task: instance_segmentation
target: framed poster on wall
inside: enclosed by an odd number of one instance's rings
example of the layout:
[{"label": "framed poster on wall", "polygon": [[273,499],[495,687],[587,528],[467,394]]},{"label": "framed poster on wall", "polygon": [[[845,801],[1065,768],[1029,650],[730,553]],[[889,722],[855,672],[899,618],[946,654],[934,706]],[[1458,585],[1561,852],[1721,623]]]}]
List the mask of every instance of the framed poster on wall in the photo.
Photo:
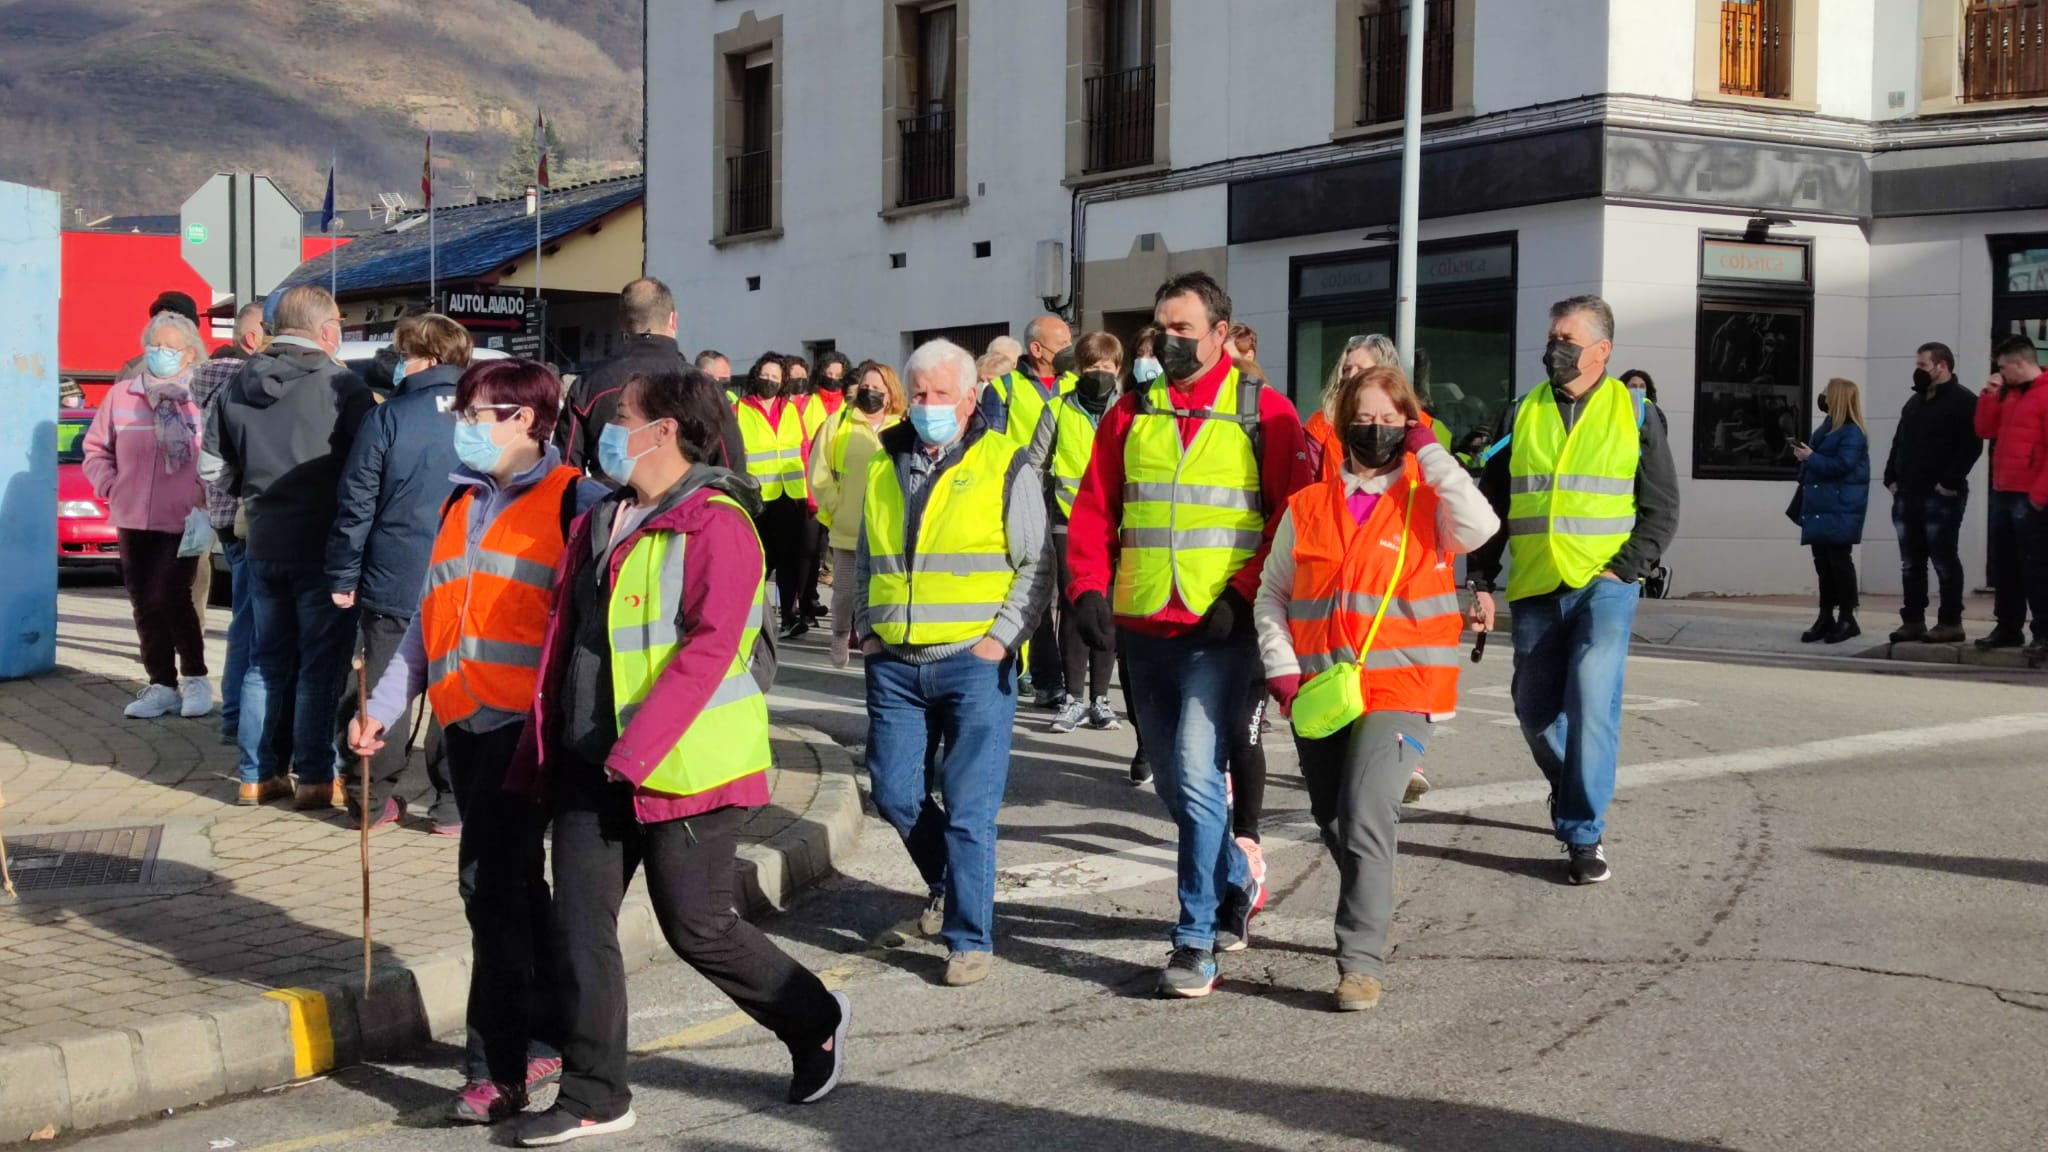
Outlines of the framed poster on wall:
[{"label": "framed poster on wall", "polygon": [[1796,480],[1799,470],[1793,447],[1813,424],[1811,376],[1812,299],[1810,249],[1805,242],[1763,243],[1708,233],[1702,239],[1701,285],[1696,326],[1693,474],[1694,479]]}]

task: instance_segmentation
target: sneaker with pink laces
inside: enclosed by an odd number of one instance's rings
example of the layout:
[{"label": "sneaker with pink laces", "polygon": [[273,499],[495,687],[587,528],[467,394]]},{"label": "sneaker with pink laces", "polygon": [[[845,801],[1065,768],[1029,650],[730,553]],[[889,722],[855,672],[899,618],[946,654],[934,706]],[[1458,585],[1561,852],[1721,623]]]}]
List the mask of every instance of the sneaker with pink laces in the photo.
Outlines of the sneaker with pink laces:
[{"label": "sneaker with pink laces", "polygon": [[526,1088],[529,1095],[549,1085],[557,1083],[562,1076],[563,1062],[559,1057],[530,1057],[527,1063],[526,1077]]},{"label": "sneaker with pink laces", "polygon": [[1251,873],[1262,885],[1265,880],[1267,868],[1260,842],[1247,837],[1236,837],[1236,844],[1246,856]]},{"label": "sneaker with pink laces", "polygon": [[527,1091],[522,1087],[506,1086],[487,1079],[470,1080],[457,1094],[448,1111],[447,1118],[454,1123],[486,1125],[493,1124],[523,1112],[527,1104]]}]

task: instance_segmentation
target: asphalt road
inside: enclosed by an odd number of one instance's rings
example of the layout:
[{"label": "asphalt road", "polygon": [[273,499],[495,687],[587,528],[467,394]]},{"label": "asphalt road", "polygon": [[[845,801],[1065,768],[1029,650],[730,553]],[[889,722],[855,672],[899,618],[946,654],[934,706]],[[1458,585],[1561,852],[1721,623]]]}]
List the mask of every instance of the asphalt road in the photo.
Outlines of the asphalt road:
[{"label": "asphalt road", "polygon": [[[1595,889],[1569,888],[1543,819],[1542,789],[1508,713],[1506,646],[1467,676],[1463,712],[1435,734],[1429,763],[1438,789],[1404,826],[1395,952],[1382,1008],[1343,1016],[1326,1011],[1336,871],[1312,840],[1288,736],[1275,731],[1265,832],[1274,894],[1248,952],[1222,958],[1224,982],[1205,1002],[1160,1002],[1149,997],[1173,908],[1171,829],[1153,792],[1124,782],[1131,733],[1047,735],[1043,712],[1022,717],[1004,817],[997,971],[977,989],[945,989],[937,943],[899,939],[922,889],[892,833],[876,820],[844,871],[769,928],[853,1000],[849,1079],[828,1102],[802,1109],[781,1103],[788,1065],[781,1047],[680,964],[663,963],[632,980],[638,1129],[591,1146],[711,1149],[1368,1149],[2040,1149],[2048,1146],[2048,806],[2048,694],[2035,687],[1637,658],[1631,667],[1622,779],[1607,838],[1616,879]],[[66,1144],[97,1151],[478,1149],[508,1143],[507,1131],[442,1129],[435,1119],[456,1079],[449,1049]],[[781,712],[856,746],[863,737],[859,679],[800,646],[785,654]]]}]

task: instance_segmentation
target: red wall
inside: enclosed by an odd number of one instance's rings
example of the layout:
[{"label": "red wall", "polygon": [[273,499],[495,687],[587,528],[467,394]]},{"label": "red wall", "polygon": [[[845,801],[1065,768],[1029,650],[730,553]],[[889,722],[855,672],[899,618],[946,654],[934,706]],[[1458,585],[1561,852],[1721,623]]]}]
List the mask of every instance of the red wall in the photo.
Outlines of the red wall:
[{"label": "red wall", "polygon": [[[140,338],[149,304],[162,292],[175,290],[189,294],[204,312],[212,296],[208,285],[181,260],[179,236],[69,231],[63,232],[59,345],[60,373],[69,376],[93,375],[108,377],[140,352]],[[302,260],[323,254],[347,239],[311,235],[302,241]]]}]

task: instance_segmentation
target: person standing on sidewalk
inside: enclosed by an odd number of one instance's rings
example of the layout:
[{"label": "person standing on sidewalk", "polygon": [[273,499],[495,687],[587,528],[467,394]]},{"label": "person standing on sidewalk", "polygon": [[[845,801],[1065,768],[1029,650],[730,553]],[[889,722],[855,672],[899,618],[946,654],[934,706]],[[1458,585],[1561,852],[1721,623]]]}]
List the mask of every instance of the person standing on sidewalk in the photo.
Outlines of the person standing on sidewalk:
[{"label": "person standing on sidewalk", "polygon": [[255,630],[250,669],[243,682],[243,711],[238,727],[240,781],[267,799],[285,774],[283,730],[291,731],[290,754],[298,775],[294,807],[312,811],[339,805],[332,728],[355,630],[354,612],[334,605],[322,565],[329,530],[336,517],[340,470],[357,432],[377,401],[368,387],[334,357],[342,344],[340,312],[332,296],[322,286],[302,285],[285,291],[275,310],[276,337],[219,396],[206,425],[201,476],[242,499]]},{"label": "person standing on sidewalk", "polygon": [[1276,531],[1255,607],[1266,684],[1293,723],[1313,817],[1341,876],[1336,926],[1339,978],[1333,1004],[1340,1012],[1376,1008],[1381,995],[1395,888],[1396,833],[1403,796],[1429,741],[1429,725],[1455,714],[1462,625],[1453,558],[1487,542],[1499,529],[1498,517],[1467,473],[1421,421],[1421,404],[1399,368],[1377,367],[1349,374],[1324,399],[1323,409],[1346,447],[1341,473],[1296,492]]},{"label": "person standing on sidewalk", "polygon": [[843,1069],[851,1006],[733,910],[736,838],[752,810],[769,803],[770,734],[764,685],[773,661],[762,550],[746,505],[756,498],[748,478],[699,462],[715,449],[725,408],[720,391],[706,375],[690,370],[631,380],[599,445],[599,464],[618,489],[578,520],[557,569],[535,693],[507,778],[508,791],[552,800],[556,924],[565,1028],[564,1065],[557,1103],[518,1131],[522,1146],[543,1146],[630,1128],[636,1120],[627,1075],[627,988],[616,923],[626,889],[643,863],[654,913],[672,949],[787,1046],[794,1066],[790,1102],[815,1103],[836,1087]]},{"label": "person standing on sidewalk", "polygon": [[1156,771],[1159,794],[1178,831],[1178,919],[1157,990],[1162,997],[1206,997],[1218,979],[1214,951],[1245,948],[1250,920],[1263,902],[1264,890],[1230,832],[1225,766],[1232,726],[1259,671],[1251,608],[1273,532],[1290,496],[1311,481],[1304,435],[1292,401],[1236,367],[1227,348],[1232,306],[1214,278],[1196,271],[1166,281],[1154,298],[1162,379],[1117,401],[1098,427],[1096,447],[1069,520],[1070,607],[1088,644],[1108,647],[1122,634],[1122,656],[1132,669],[1130,709]]},{"label": "person standing on sidewalk", "polygon": [[[248,669],[253,623],[243,541],[239,532],[239,501],[230,493],[213,484],[204,484],[209,521],[218,536],[229,573],[231,618],[226,637],[226,650],[219,695],[222,740],[231,746],[237,744],[242,682]],[[192,398],[202,414],[202,428],[222,390],[238,376],[249,359],[260,352],[267,342],[261,303],[250,303],[237,312],[233,341],[215,352],[212,358],[194,370]]]},{"label": "person standing on sidewalk", "polygon": [[[2042,373],[2037,350],[2030,337],[2014,334],[1993,349],[1997,369],[1978,400],[1975,417],[1976,434],[1993,441],[1991,515],[1989,554],[1995,597],[1996,629],[1977,644],[1983,649],[2026,647],[2028,656],[2048,655],[2048,517],[2042,510],[2048,503],[2048,374]],[[2027,642],[2029,612],[2032,616],[2032,643]]]},{"label": "person standing on sidewalk", "polygon": [[[929,890],[920,930],[941,936],[950,954],[943,978],[952,987],[977,984],[990,973],[993,952],[997,819],[1006,784],[1017,695],[1016,651],[1050,595],[1051,578],[1042,482],[1017,443],[992,431],[977,408],[974,357],[959,346],[940,339],[918,347],[906,363],[910,421],[884,432],[868,478],[861,535],[856,550],[855,630],[864,651],[868,721],[866,761],[877,811],[899,834]],[[944,744],[936,769],[943,808],[933,802],[926,780],[927,747],[935,738]]]},{"label": "person standing on sidewalk", "polygon": [[853,607],[856,589],[855,554],[860,535],[870,462],[880,447],[880,433],[900,422],[908,404],[893,368],[869,360],[858,367],[848,399],[821,434],[822,446],[813,446],[810,479],[820,521],[828,530],[833,566],[829,657],[835,668],[848,666],[853,645]]},{"label": "person standing on sidewalk", "polygon": [[188,516],[205,506],[198,463],[203,416],[191,393],[195,367],[204,355],[196,326],[179,313],[167,311],[153,315],[142,333],[142,368],[112,386],[84,436],[82,468],[117,531],[123,578],[133,612],[147,684],[123,712],[130,719],[152,719],[175,713],[188,718],[204,717],[212,712],[202,622],[192,599],[196,568],[205,556],[179,556]]},{"label": "person standing on sidewalk", "polygon": [[[360,730],[351,710],[346,737],[351,755],[380,758],[403,746],[409,710],[423,693],[441,725],[459,822],[458,887],[473,936],[463,1085],[446,1113],[456,1123],[490,1124],[524,1110],[529,1094],[559,1077],[562,1065],[553,904],[544,871],[545,812],[532,796],[510,792],[504,785],[536,692],[538,657],[557,571],[574,518],[604,495],[606,488],[564,464],[551,440],[563,398],[555,374],[537,362],[513,359],[478,362],[460,375],[449,405],[454,428],[453,494],[436,504],[430,552],[421,558],[413,611],[394,650],[375,663],[368,726]],[[418,347],[407,339],[408,365],[418,360]]]},{"label": "person standing on sidewalk", "polygon": [[[1052,498],[1048,505],[1054,554],[1055,604],[1066,594],[1068,520],[1083,477],[1092,458],[1097,427],[1115,396],[1123,358],[1122,346],[1115,336],[1106,332],[1086,333],[1076,344],[1078,377],[1075,389],[1050,401],[1054,434],[1049,460],[1048,485]],[[1101,731],[1121,728],[1107,691],[1117,661],[1114,647],[1091,645],[1079,635],[1074,613],[1061,612],[1057,650],[1062,660],[1066,695],[1049,728],[1053,733],[1069,733],[1082,726]]]},{"label": "person standing on sidewalk", "polygon": [[[423,313],[401,318],[393,333],[395,398],[373,410],[359,431],[343,467],[336,517],[325,550],[330,593],[338,608],[359,610],[360,645],[368,668],[380,671],[390,662],[417,609],[444,506],[455,485],[458,381],[471,364],[472,344],[468,331],[443,314]],[[375,826],[396,823],[405,813],[405,801],[393,792],[408,763],[408,741],[394,740],[370,765],[369,807]],[[357,687],[350,677],[337,712],[336,742],[351,819],[361,819],[361,759],[351,753],[346,731],[357,714]],[[434,829],[440,835],[455,835],[461,824],[458,801],[444,780],[435,780]],[[430,766],[444,749],[441,735],[430,731],[427,750]],[[391,723],[408,734],[413,723],[409,710]]]},{"label": "person standing on sidewalk", "polygon": [[1800,464],[1801,543],[1812,549],[1819,590],[1819,615],[1813,627],[1801,635],[1802,642],[1840,643],[1861,634],[1855,617],[1859,590],[1852,549],[1861,542],[1869,498],[1869,454],[1859,389],[1853,382],[1839,378],[1830,380],[1817,405],[1823,416],[1809,443],[1794,444],[1793,451]]},{"label": "person standing on sidewalk", "polygon": [[[1954,376],[1954,353],[1942,343],[1927,343],[1917,350],[1912,394],[1905,403],[1883,469],[1883,486],[1893,495],[1892,521],[1899,547],[1903,596],[1901,627],[1890,634],[1891,642],[1961,642],[1965,574],[1959,554],[1959,534],[1968,500],[1968,478],[1984,447],[1975,426],[1976,400]],[[1938,584],[1937,625],[1927,628],[1928,570],[1931,564]]]},{"label": "person standing on sidewalk", "polygon": [[1513,606],[1514,706],[1523,734],[1552,789],[1551,822],[1568,858],[1567,876],[1574,885],[1604,882],[1611,874],[1602,843],[1605,811],[1614,790],[1627,654],[1642,578],[1657,567],[1678,526],[1679,490],[1665,417],[1658,406],[1637,403],[1625,384],[1604,374],[1613,348],[1614,320],[1607,302],[1596,296],[1579,296],[1553,304],[1544,361],[1548,379],[1503,412],[1493,441],[1508,440],[1487,464],[1481,485],[1505,526],[1469,563],[1474,589],[1473,618],[1478,631],[1492,630],[1495,611],[1492,593],[1504,548],[1512,559],[1506,595]]}]

